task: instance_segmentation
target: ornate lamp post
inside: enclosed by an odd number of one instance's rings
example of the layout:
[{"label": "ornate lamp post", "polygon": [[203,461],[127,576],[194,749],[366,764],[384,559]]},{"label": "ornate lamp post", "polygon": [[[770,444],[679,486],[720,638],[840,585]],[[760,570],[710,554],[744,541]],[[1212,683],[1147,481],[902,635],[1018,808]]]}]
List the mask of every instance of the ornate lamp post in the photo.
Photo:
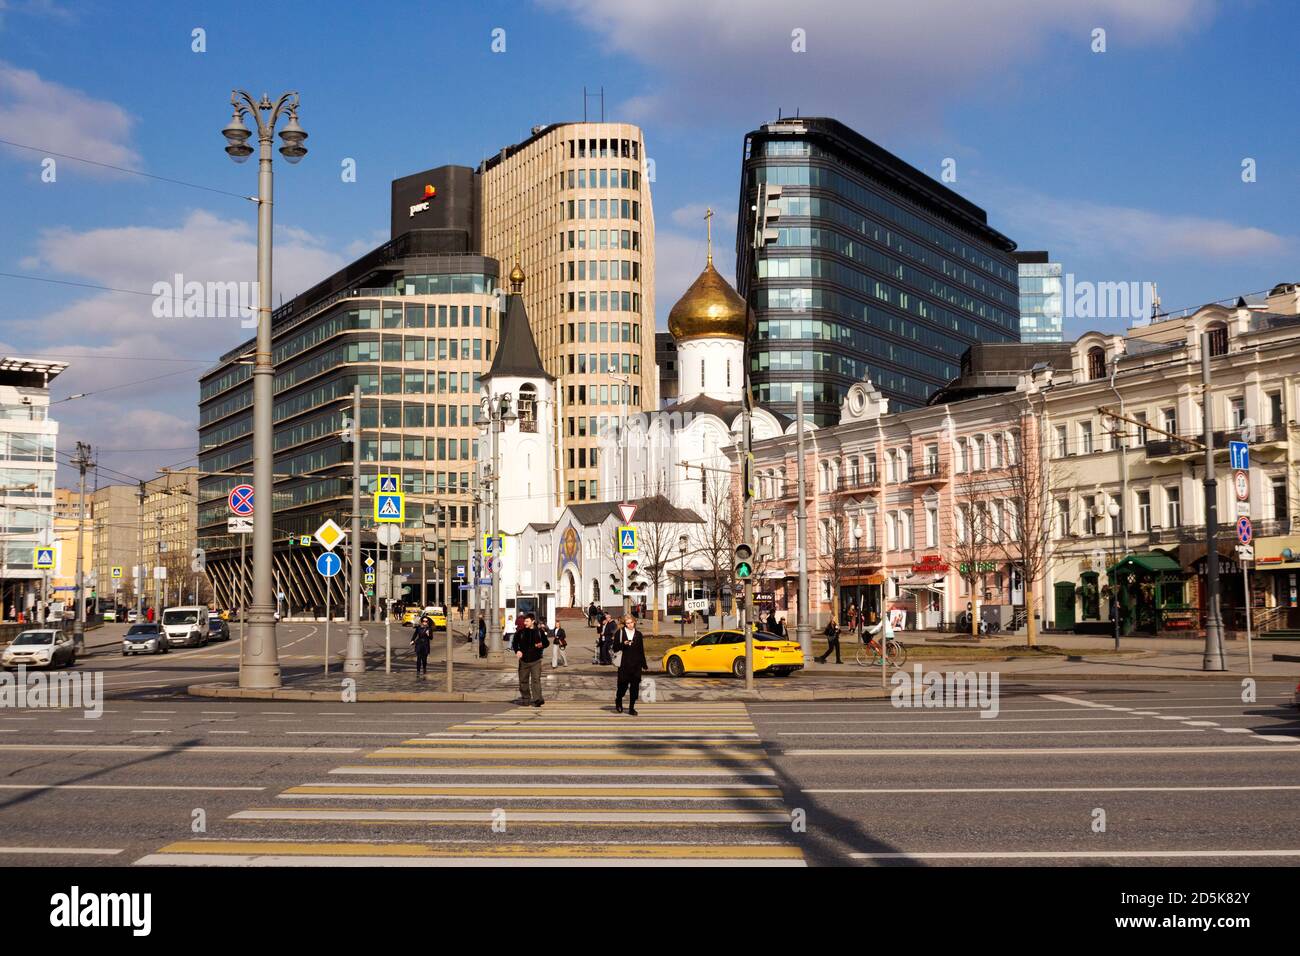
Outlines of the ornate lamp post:
[{"label": "ornate lamp post", "polygon": [[248,143],[251,133],[243,119],[249,115],[255,120],[259,151],[257,268],[258,304],[253,371],[253,482],[255,507],[261,510],[254,520],[252,600],[248,615],[247,635],[241,650],[240,687],[276,688],[282,685],[276,645],[273,581],[273,389],[274,373],[271,325],[272,281],[272,149],[275,126],[283,116],[288,119],[279,134],[283,142],[280,152],[289,163],[298,163],[307,151],[303,144],[308,134],[298,125],[298,93],[285,93],[273,104],[265,94],[258,102],[245,90],[232,91],[233,117],[222,132],[229,144],[224,149],[236,163],[243,163],[254,151]]}]

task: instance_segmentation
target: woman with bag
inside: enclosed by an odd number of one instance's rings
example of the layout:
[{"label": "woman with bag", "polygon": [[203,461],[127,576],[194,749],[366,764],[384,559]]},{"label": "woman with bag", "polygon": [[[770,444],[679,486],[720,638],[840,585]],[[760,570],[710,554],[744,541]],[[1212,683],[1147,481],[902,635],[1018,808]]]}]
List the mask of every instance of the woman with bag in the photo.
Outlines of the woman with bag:
[{"label": "woman with bag", "polygon": [[558,623],[553,633],[552,650],[552,665],[553,669],[563,666],[567,666],[567,637],[564,627]]}]

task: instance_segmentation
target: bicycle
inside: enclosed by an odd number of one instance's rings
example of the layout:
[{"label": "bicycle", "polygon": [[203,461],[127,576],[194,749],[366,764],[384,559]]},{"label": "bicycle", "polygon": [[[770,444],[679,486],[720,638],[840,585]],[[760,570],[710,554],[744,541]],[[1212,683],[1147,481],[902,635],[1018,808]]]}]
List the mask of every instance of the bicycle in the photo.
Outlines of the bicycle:
[{"label": "bicycle", "polygon": [[[855,652],[855,663],[861,666],[881,666],[882,662],[880,650],[880,646],[874,637],[866,640],[859,640]],[[901,667],[905,664],[907,657],[906,647],[896,639],[891,638],[887,642],[888,662],[891,667]]]}]

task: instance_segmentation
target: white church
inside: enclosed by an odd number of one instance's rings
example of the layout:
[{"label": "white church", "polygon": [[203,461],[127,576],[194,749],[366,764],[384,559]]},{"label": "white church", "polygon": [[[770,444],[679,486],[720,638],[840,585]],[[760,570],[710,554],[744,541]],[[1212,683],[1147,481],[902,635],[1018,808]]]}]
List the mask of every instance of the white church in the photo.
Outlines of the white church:
[{"label": "white church", "polygon": [[[519,292],[524,276],[517,264],[511,273],[512,290],[493,364],[481,380],[485,395],[511,394],[517,418],[504,425],[498,437],[501,468],[499,529],[505,539],[499,566],[503,608],[515,608],[517,599],[531,595],[559,610],[622,606],[624,570],[636,561],[629,593],[636,604],[666,610],[670,595],[701,595],[731,575],[731,523],[740,521],[734,479],[743,428],[745,343],[755,320],[746,303],[715,269],[710,251],[704,270],[670,311],[668,325],[678,347],[679,399],[655,412],[632,414],[623,428],[616,423],[602,443],[600,487],[611,495],[608,501],[563,505],[555,476],[556,386],[542,365]],[[761,408],[751,411],[754,441],[793,431],[794,421]],[[632,504],[639,545],[634,553],[619,553],[617,542],[623,504]],[[493,460],[490,431],[480,438],[479,459],[482,468]]]}]

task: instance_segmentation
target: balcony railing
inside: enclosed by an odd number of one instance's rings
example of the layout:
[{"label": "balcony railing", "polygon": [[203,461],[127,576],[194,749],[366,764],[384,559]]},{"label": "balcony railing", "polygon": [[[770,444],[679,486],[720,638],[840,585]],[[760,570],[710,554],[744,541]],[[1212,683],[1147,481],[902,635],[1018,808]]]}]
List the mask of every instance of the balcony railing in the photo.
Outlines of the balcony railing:
[{"label": "balcony railing", "polygon": [[871,469],[861,472],[842,475],[834,484],[834,491],[849,491],[876,490],[880,484],[877,470]]},{"label": "balcony railing", "polygon": [[948,480],[948,468],[947,463],[938,461],[923,461],[910,466],[908,477],[909,482],[934,482]]},{"label": "balcony railing", "polygon": [[[1178,439],[1161,438],[1146,442],[1144,447],[1147,458],[1160,458],[1191,454],[1203,453],[1202,443],[1204,439],[1203,433],[1182,433]],[[1286,426],[1278,424],[1255,425],[1252,445],[1285,440],[1287,436]],[[1225,450],[1230,442],[1241,440],[1241,428],[1213,431],[1213,445],[1216,450]]]}]

